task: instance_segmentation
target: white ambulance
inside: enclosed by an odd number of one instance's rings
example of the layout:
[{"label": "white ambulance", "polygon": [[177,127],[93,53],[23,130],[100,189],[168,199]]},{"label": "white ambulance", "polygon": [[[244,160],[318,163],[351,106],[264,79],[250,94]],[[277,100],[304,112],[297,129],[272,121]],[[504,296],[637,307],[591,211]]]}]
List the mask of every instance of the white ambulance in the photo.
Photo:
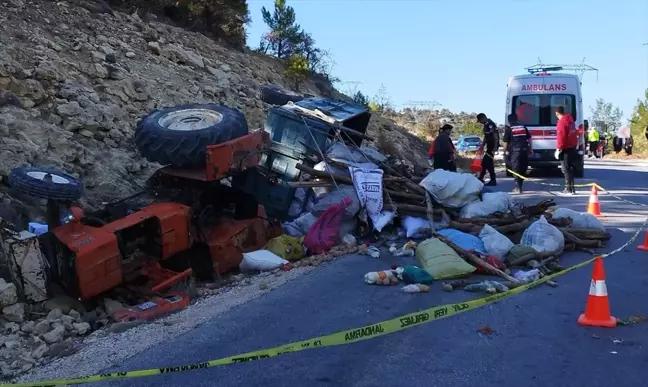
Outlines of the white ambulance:
[{"label": "white ambulance", "polygon": [[560,166],[560,161],[555,158],[556,142],[556,129],[557,119],[555,115],[556,108],[561,105],[574,117],[575,123],[579,131],[579,160],[575,173],[575,177],[584,177],[584,160],[585,140],[583,127],[584,119],[584,114],[581,90],[582,83],[577,75],[557,72],[563,69],[560,67],[545,68],[529,70],[529,74],[510,77],[507,88],[505,123],[509,126],[508,115],[512,113],[517,113],[519,124],[525,125],[529,130],[532,137],[532,145],[534,153],[529,157],[529,166],[534,169],[549,168],[555,168]]}]

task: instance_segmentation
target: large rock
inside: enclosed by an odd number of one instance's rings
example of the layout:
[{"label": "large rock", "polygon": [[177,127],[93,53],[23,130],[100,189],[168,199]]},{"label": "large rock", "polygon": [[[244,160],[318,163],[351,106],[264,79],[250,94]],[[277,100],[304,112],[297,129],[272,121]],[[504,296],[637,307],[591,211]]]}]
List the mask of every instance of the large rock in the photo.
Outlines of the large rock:
[{"label": "large rock", "polygon": [[65,332],[65,330],[64,326],[60,325],[59,325],[55,327],[51,331],[41,336],[46,343],[51,344],[57,343],[63,340]]},{"label": "large rock", "polygon": [[0,306],[3,307],[7,306],[12,305],[18,302],[17,291],[16,286],[12,283],[7,283],[4,279],[0,278]]},{"label": "large rock", "polygon": [[2,314],[5,319],[12,322],[20,323],[24,321],[25,317],[25,307],[23,303],[17,303],[12,305],[4,307],[2,310]]}]

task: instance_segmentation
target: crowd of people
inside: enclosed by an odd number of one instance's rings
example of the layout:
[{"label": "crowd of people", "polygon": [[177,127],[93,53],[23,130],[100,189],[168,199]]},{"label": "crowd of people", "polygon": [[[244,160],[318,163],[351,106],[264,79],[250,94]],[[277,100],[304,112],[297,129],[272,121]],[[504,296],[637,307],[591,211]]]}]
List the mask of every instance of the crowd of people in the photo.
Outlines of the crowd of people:
[{"label": "crowd of people", "polygon": [[[515,187],[513,193],[521,193],[523,183],[528,167],[529,155],[533,154],[533,150],[530,132],[524,125],[519,124],[517,114],[509,114],[508,119],[509,125],[505,127],[503,139],[503,150],[507,168],[514,172]],[[556,125],[557,145],[555,156],[561,163],[561,168],[565,179],[564,194],[575,194],[574,175],[579,155],[579,134],[573,117],[567,112],[563,106],[558,106],[554,112],[558,120]],[[499,135],[496,124],[483,113],[479,113],[476,120],[483,125],[483,138],[479,151],[482,155],[482,168],[479,178],[487,186],[497,186],[495,169],[494,156],[500,146]],[[440,129],[437,138],[432,142],[428,152],[428,157],[434,169],[441,169],[457,172],[456,157],[456,150],[450,136],[453,126],[445,123]],[[483,181],[487,173],[490,178],[488,182]]]}]

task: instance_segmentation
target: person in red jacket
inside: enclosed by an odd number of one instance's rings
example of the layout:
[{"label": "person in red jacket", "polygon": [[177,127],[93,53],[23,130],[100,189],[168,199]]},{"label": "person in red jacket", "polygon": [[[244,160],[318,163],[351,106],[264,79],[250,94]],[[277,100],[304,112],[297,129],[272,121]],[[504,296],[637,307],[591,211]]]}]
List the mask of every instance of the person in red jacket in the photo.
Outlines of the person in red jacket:
[{"label": "person in red jacket", "polygon": [[578,156],[578,133],[576,128],[574,119],[570,113],[565,113],[564,106],[558,106],[555,113],[558,120],[556,128],[557,142],[557,154],[558,158],[561,162],[561,166],[565,181],[565,187],[563,191],[564,194],[575,194],[574,179],[574,172],[576,165],[576,160]]}]

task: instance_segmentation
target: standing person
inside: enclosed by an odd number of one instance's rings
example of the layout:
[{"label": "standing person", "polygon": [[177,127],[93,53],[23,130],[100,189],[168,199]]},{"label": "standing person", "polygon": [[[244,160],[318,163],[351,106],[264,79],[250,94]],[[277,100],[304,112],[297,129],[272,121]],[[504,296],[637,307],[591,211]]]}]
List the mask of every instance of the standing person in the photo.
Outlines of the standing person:
[{"label": "standing person", "polygon": [[[498,137],[497,128],[496,124],[483,113],[479,113],[477,116],[477,121],[483,125],[483,131],[484,137],[479,151],[482,152],[482,170],[479,178],[483,183],[486,172],[488,172],[490,177],[490,181],[484,185],[489,186],[497,186],[494,165],[494,154],[496,150]],[[486,150],[484,154],[484,146]]]},{"label": "standing person", "polygon": [[587,136],[589,144],[589,154],[590,158],[593,154],[596,158],[596,153],[600,140],[600,135],[597,129],[595,128],[590,128],[587,134]]},{"label": "standing person", "polygon": [[616,154],[617,154],[622,150],[623,146],[623,139],[619,137],[618,138],[618,134],[616,134],[613,139],[613,148]]},{"label": "standing person", "polygon": [[[528,156],[533,152],[530,133],[526,127],[518,124],[518,119],[516,114],[510,114],[508,117],[509,126],[506,127],[503,139],[504,145],[504,152],[505,156],[508,160],[511,169],[520,176],[525,176],[528,166]],[[512,193],[522,193],[523,178],[518,176],[514,176],[516,185]]]},{"label": "standing person", "polygon": [[625,151],[627,155],[632,155],[632,151],[634,140],[633,142],[633,137],[631,134],[630,137],[626,140],[625,145]]},{"label": "standing person", "polygon": [[435,140],[432,135],[428,135],[428,140],[430,140],[430,145],[427,153],[427,157],[428,163],[430,167],[433,167],[433,160],[434,154]]},{"label": "standing person", "polygon": [[456,151],[453,143],[450,137],[450,133],[453,128],[453,126],[449,124],[445,124],[440,128],[438,137],[435,139],[431,148],[433,160],[433,169],[441,169],[454,172],[457,172],[456,163]]},{"label": "standing person", "polygon": [[584,120],[583,126],[585,135],[584,134],[585,146],[585,152],[586,152],[590,149],[589,146],[589,140],[588,136],[589,130],[589,124],[588,120]]},{"label": "standing person", "polygon": [[561,161],[561,165],[565,180],[565,187],[563,191],[564,194],[575,194],[574,177],[575,164],[578,156],[578,134],[574,120],[570,113],[565,113],[565,106],[558,106],[555,113],[558,120],[556,128],[557,142],[557,158]]}]

